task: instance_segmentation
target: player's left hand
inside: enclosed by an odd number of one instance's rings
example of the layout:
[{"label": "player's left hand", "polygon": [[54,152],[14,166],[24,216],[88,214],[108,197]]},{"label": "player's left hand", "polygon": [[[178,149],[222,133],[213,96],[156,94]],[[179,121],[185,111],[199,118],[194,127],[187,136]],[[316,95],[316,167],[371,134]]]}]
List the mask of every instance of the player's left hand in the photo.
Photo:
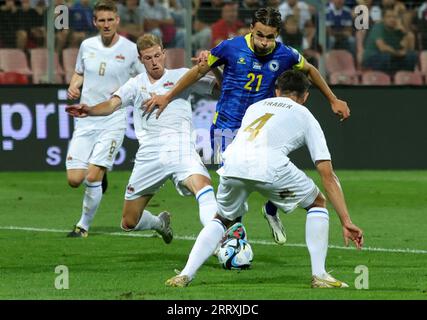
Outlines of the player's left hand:
[{"label": "player's left hand", "polygon": [[158,119],[160,115],[164,110],[167,106],[169,102],[166,96],[164,95],[158,95],[152,94],[151,98],[147,100],[143,101],[143,105],[141,107],[144,111],[143,115],[144,117],[147,113],[149,117],[153,111],[157,108],[156,117],[156,119]]},{"label": "player's left hand", "polygon": [[348,224],[343,225],[343,234],[345,245],[348,246],[349,244],[349,240],[352,240],[355,244],[357,249],[361,249],[363,245],[364,240],[363,237],[363,231],[358,227],[352,223],[348,223]]},{"label": "player's left hand", "polygon": [[332,103],[331,101],[331,105],[333,112],[339,116],[341,121],[347,120],[350,116],[350,110],[347,104],[348,103],[344,101],[339,99],[335,99]]}]

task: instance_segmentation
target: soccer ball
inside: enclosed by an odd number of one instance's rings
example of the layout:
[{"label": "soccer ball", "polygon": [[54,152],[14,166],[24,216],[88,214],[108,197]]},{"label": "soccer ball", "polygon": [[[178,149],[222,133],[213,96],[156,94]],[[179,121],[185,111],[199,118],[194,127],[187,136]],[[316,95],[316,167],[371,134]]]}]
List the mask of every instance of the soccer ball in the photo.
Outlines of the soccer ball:
[{"label": "soccer ball", "polygon": [[249,268],[253,259],[253,253],[252,249],[250,245],[246,240],[233,238],[229,238],[222,244],[219,250],[218,255],[218,259],[223,268],[231,270],[234,269],[240,270]]}]

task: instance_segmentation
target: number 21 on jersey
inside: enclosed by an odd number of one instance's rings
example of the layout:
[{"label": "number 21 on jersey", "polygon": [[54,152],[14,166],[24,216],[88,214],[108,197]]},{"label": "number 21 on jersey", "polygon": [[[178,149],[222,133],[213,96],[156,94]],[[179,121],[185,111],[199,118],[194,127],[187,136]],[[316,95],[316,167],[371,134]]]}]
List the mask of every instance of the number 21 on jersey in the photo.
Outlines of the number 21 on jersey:
[{"label": "number 21 on jersey", "polygon": [[252,91],[254,85],[256,85],[255,87],[255,91],[259,91],[262,81],[263,76],[262,74],[256,75],[253,73],[249,73],[246,77],[250,79],[249,80],[244,87],[246,89],[250,91]]},{"label": "number 21 on jersey", "polygon": [[265,113],[264,115],[260,117],[255,120],[244,129],[244,132],[250,132],[250,134],[247,140],[250,141],[254,140],[259,133],[259,132],[266,123],[274,114],[270,113]]}]

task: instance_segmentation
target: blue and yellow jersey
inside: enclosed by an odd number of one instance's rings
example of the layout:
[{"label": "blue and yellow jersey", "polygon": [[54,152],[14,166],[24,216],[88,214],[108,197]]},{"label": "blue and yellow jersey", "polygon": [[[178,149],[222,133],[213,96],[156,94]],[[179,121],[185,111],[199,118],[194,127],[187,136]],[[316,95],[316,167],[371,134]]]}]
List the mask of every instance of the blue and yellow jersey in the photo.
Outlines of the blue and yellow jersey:
[{"label": "blue and yellow jersey", "polygon": [[256,55],[251,46],[250,40],[251,34],[224,41],[211,50],[208,60],[209,66],[214,67],[224,65],[221,95],[217,105],[216,113],[213,122],[217,128],[226,129],[236,129],[240,127],[242,119],[247,108],[252,104],[266,98],[274,97],[275,84],[276,80],[281,73],[292,68],[297,69],[303,68],[304,62],[303,56],[299,54],[297,50],[277,42],[273,50],[269,53],[265,55]]}]

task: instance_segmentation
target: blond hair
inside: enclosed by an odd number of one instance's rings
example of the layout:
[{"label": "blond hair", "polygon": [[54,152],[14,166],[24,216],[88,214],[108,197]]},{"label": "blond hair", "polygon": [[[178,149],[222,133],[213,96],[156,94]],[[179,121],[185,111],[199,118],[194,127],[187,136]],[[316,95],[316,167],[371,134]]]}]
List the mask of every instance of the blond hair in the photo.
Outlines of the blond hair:
[{"label": "blond hair", "polygon": [[161,39],[157,36],[152,34],[146,33],[138,38],[137,41],[137,48],[138,52],[152,47],[157,45],[161,47],[162,51],[163,49],[163,44]]}]

